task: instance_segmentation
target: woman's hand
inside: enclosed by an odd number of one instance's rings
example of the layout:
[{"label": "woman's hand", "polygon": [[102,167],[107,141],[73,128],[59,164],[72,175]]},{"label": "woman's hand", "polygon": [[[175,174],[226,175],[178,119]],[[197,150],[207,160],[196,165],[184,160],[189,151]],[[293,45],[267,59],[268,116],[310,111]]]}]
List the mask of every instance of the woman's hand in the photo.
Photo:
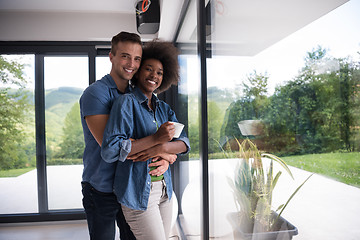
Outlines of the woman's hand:
[{"label": "woman's hand", "polygon": [[163,143],[168,142],[172,140],[174,135],[175,135],[175,128],[174,124],[169,122],[166,122],[162,124],[154,135],[153,135],[155,140],[160,144]]},{"label": "woman's hand", "polygon": [[148,173],[152,176],[159,176],[164,174],[167,170],[169,166],[169,162],[165,160],[161,159],[163,160],[159,160],[155,162],[154,163],[154,159],[153,162],[149,164],[149,167],[158,167]]}]

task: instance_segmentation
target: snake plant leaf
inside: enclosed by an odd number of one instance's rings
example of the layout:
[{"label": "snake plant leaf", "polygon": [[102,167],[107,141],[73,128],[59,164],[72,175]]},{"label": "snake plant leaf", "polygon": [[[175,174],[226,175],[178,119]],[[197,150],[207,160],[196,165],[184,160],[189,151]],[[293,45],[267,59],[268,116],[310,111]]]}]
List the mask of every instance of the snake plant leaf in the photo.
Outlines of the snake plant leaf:
[{"label": "snake plant leaf", "polygon": [[284,210],[291,200],[295,195],[302,187],[309,179],[313,174],[313,173],[307,177],[301,185],[297,187],[297,188],[289,198],[285,204],[284,205],[277,217],[275,221],[276,223],[276,221],[280,216]]},{"label": "snake plant leaf", "polygon": [[272,154],[267,153],[263,153],[262,155],[263,157],[267,157],[271,159],[272,159],[280,164],[288,173],[292,178],[293,179],[294,179],[293,174],[292,174],[290,169],[288,167],[285,161],[282,159]]},{"label": "snake plant leaf", "polygon": [[275,211],[277,212],[283,208],[284,204],[281,204]]}]

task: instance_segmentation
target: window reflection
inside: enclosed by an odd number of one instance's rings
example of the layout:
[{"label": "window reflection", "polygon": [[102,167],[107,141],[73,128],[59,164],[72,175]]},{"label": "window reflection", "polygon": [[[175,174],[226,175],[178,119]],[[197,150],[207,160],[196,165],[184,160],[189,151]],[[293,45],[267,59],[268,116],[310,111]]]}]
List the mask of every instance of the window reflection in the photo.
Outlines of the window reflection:
[{"label": "window reflection", "polygon": [[[238,1],[209,1],[215,9],[211,12],[211,34],[206,38],[211,47],[211,57],[207,59],[208,111],[209,178],[210,182],[209,196],[210,206],[210,237],[222,239],[238,239],[228,217],[233,213],[240,210],[235,207],[234,194],[228,182],[234,180],[234,171],[239,160],[236,155],[240,144],[245,139],[253,140],[260,150],[272,153],[282,157],[290,167],[294,175],[295,181],[283,173],[277,185],[273,198],[274,208],[285,202],[301,183],[313,172],[315,173],[293,199],[282,215],[299,229],[299,239],[322,239],[316,237],[318,232],[328,232],[327,239],[346,230],[349,238],[357,236],[354,231],[348,231],[350,226],[355,229],[356,216],[360,211],[354,200],[360,196],[359,186],[360,132],[359,124],[360,60],[359,52],[360,20],[354,9],[359,8],[359,1],[350,1],[342,5],[331,8],[330,3],[318,10],[324,13],[290,31],[291,23],[281,20],[282,14],[289,13],[294,16],[313,7],[300,2],[291,6],[284,4],[278,7],[286,11],[277,15],[276,10],[264,12],[266,4],[256,6]],[[201,188],[189,182],[182,197],[189,197],[181,202],[189,204],[191,196],[194,203],[190,211],[182,211],[185,220],[190,216],[196,219],[183,230],[189,239],[200,239],[199,215],[196,193]],[[200,125],[197,114],[198,92],[194,93],[188,88],[189,133],[192,150],[199,148],[198,131]],[[197,160],[199,151],[191,151],[188,174],[200,175]],[[315,231],[306,213],[310,213],[320,219],[332,219],[328,225],[319,223]],[[330,215],[332,211],[341,212],[342,219],[354,219],[344,224]],[[184,21],[186,25],[182,33],[191,25],[189,21]],[[347,206],[348,211],[344,212],[338,206]],[[186,194],[188,189],[195,189],[192,194]],[[194,71],[187,75],[197,76]],[[189,72],[192,67],[186,66]],[[181,33],[179,39],[183,39]]]}]

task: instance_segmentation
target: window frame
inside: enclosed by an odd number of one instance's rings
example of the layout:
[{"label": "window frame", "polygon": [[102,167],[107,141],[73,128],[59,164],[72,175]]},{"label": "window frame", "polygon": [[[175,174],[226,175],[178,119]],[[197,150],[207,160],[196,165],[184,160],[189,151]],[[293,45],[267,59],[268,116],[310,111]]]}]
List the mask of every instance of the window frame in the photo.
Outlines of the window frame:
[{"label": "window frame", "polygon": [[38,202],[38,213],[0,214],[0,223],[31,222],[51,221],[74,220],[81,220],[86,218],[83,209],[79,209],[49,210],[48,202],[46,162],[46,143],[45,120],[45,100],[44,77],[44,58],[50,56],[75,56],[79,55],[84,56],[88,56],[89,76],[89,85],[96,81],[95,62],[96,56],[106,55],[106,51],[102,48],[96,46],[110,46],[110,42],[44,42],[40,41],[18,42],[0,42],[0,54],[31,54],[35,55],[35,86],[34,90],[35,106],[35,121],[36,143],[36,158],[37,180]]}]

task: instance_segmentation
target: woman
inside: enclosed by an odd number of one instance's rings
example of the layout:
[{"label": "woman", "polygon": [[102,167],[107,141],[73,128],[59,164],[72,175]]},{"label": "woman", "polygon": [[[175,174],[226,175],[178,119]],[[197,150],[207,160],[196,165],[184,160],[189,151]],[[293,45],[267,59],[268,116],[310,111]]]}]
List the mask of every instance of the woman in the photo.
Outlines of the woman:
[{"label": "woman", "polygon": [[[126,220],[137,239],[168,240],[171,225],[172,205],[171,197],[172,193],[172,186],[170,168],[161,176],[153,176],[149,174],[150,169],[148,165],[154,160],[162,158],[166,159],[168,154],[187,153],[190,148],[189,141],[184,132],[176,139],[172,139],[174,135],[174,125],[170,122],[178,122],[175,114],[168,104],[158,99],[154,93],[167,90],[173,84],[177,84],[179,77],[179,69],[177,49],[171,43],[156,41],[144,44],[141,67],[132,80],[133,90],[129,93],[123,95],[116,100],[111,111],[109,120],[104,133],[102,148],[102,156],[106,162],[118,162],[115,175],[114,190],[118,200],[121,204]],[[155,146],[147,146],[140,141],[147,137],[152,137],[159,143]],[[165,154],[154,155],[152,153],[154,148],[161,148]]]}]

